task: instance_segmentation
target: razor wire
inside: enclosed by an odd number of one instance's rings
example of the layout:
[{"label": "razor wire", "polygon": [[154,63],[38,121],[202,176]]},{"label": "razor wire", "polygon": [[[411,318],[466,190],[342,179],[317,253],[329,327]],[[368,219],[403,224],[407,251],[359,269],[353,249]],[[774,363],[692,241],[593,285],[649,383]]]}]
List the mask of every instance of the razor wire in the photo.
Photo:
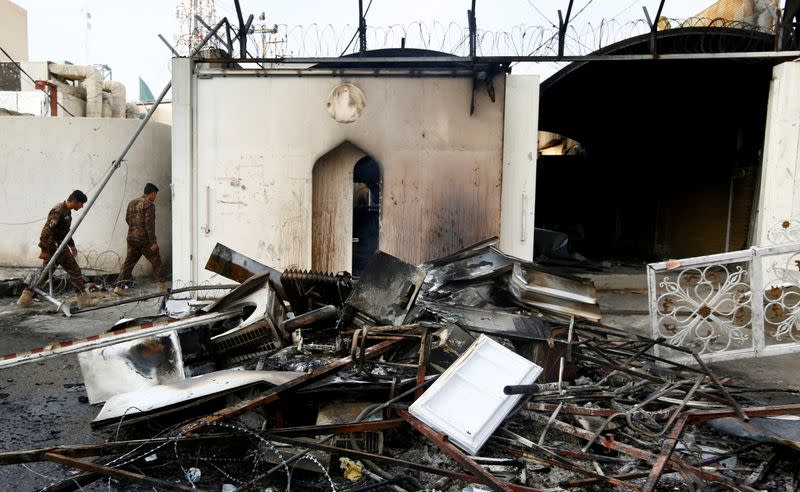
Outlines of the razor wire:
[{"label": "razor wire", "polygon": [[[258,57],[339,57],[342,53],[353,54],[359,52],[356,44],[345,50],[357,26],[312,23],[308,25],[277,24],[277,33],[248,36]],[[461,56],[469,56],[469,29],[456,22],[417,21],[407,24],[396,24],[385,26],[368,26],[366,33],[367,44],[370,50],[397,48],[402,47],[436,51]],[[479,56],[552,56],[558,53],[558,27],[518,24],[507,30],[490,30],[478,29],[476,52]],[[626,39],[650,33],[650,25],[643,19],[624,21],[602,19],[598,21],[568,25],[565,35],[565,54],[573,56],[587,55]],[[710,35],[715,34],[717,27],[775,34],[775,28],[720,18],[691,17],[684,19],[661,17],[659,21],[659,33],[684,28],[707,28]]]}]

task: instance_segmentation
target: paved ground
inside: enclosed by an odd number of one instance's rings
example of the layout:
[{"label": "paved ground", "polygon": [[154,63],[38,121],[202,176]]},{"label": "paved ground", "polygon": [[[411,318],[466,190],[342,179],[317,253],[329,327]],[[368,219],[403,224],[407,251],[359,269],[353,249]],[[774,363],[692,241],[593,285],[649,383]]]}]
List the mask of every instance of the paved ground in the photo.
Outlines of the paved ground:
[{"label": "paved ground", "polygon": [[[65,443],[88,443],[101,442],[113,435],[113,431],[93,432],[88,425],[100,409],[87,404],[76,355],[67,356],[0,370],[0,413],[2,420],[0,427],[0,451],[47,447]],[[15,299],[0,298],[0,355],[41,346],[51,342],[82,337],[107,330],[120,318],[154,314],[158,308],[158,300],[150,301],[76,315],[71,318],[52,313],[51,304],[39,303],[32,309],[22,309],[15,305]],[[26,491],[37,490],[70,475],[67,470],[57,465],[36,463],[26,466],[0,466],[0,490]],[[156,290],[152,284],[130,290],[132,297]],[[98,485],[84,490],[101,490]],[[102,490],[109,490],[104,484]]]}]

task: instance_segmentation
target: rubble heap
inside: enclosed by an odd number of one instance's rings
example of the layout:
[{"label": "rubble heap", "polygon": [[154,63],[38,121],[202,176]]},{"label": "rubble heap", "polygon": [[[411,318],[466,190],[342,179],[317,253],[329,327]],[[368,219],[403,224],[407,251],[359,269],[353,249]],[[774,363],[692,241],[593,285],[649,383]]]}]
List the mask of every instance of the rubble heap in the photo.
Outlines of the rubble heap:
[{"label": "rubble heap", "polygon": [[376,252],[357,281],[348,274],[273,269],[218,244],[206,267],[241,284],[211,304],[177,299],[168,291],[158,316],[121,322],[106,333],[2,357],[0,368],[77,352],[90,403],[104,405],[91,425],[97,430],[112,426],[130,440],[0,453],[0,466],[46,460],[83,471],[50,488],[61,491],[109,477],[122,484],[136,483],[163,490],[481,490],[524,491],[594,487],[639,490],[790,490],[798,484],[800,440],[800,405],[757,406],[745,396],[753,391],[716,377],[697,355],[684,351],[696,364],[686,365],[653,355],[653,347],[664,343],[603,325],[594,286],[586,280],[557,274],[501,253],[492,239],[417,267],[383,252]]}]

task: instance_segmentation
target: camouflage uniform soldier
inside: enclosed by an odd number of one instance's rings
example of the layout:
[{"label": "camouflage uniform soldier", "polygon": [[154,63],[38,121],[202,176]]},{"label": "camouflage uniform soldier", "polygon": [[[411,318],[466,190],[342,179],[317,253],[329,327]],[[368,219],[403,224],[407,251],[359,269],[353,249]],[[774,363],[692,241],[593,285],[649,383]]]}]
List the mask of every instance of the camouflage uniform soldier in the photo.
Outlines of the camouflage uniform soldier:
[{"label": "camouflage uniform soldier", "polygon": [[[87,200],[86,195],[79,190],[75,190],[66,201],[56,204],[50,211],[40,234],[40,240],[38,245],[41,251],[39,257],[46,265],[71,228],[71,212],[82,208]],[[84,282],[81,270],[76,261],[77,251],[74,241],[71,237],[68,243],[69,248],[62,251],[57,259],[56,264],[60,266],[69,274],[71,283],[78,296],[78,307],[85,307],[92,305],[84,288]],[[33,298],[33,291],[25,289],[17,304],[29,306]]]},{"label": "camouflage uniform soldier", "polygon": [[133,268],[143,255],[152,265],[157,282],[159,291],[164,291],[166,287],[162,263],[159,253],[159,249],[155,233],[155,207],[154,203],[159,189],[153,183],[147,183],[142,196],[131,201],[127,208],[126,221],[129,226],[127,238],[127,254],[115,288],[114,293],[120,296],[124,295],[123,284],[131,279]]}]

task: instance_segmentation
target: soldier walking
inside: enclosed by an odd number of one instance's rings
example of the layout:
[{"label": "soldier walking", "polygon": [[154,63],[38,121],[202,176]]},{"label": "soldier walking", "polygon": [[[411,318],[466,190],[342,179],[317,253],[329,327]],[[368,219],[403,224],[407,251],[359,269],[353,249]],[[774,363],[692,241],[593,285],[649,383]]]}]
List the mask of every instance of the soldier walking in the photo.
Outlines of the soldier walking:
[{"label": "soldier walking", "polygon": [[[40,234],[40,240],[38,245],[41,251],[39,257],[46,265],[70,230],[71,226],[71,211],[82,209],[88,198],[81,190],[75,190],[69,196],[66,201],[56,204],[50,211]],[[84,288],[84,282],[81,270],[76,261],[77,251],[74,240],[70,238],[67,249],[63,250],[57,259],[56,264],[60,266],[69,274],[71,283],[78,297],[78,308],[88,307],[92,304],[87,293]],[[33,290],[25,289],[18,301],[19,305],[30,306],[34,295]]]},{"label": "soldier walking", "polygon": [[132,271],[139,259],[143,256],[151,263],[158,285],[158,289],[162,292],[166,290],[164,273],[155,231],[155,201],[159,190],[153,183],[146,183],[143,196],[134,199],[128,205],[126,215],[126,221],[129,227],[127,238],[127,254],[115,287],[114,293],[120,296],[124,295],[123,285],[132,278]]}]

